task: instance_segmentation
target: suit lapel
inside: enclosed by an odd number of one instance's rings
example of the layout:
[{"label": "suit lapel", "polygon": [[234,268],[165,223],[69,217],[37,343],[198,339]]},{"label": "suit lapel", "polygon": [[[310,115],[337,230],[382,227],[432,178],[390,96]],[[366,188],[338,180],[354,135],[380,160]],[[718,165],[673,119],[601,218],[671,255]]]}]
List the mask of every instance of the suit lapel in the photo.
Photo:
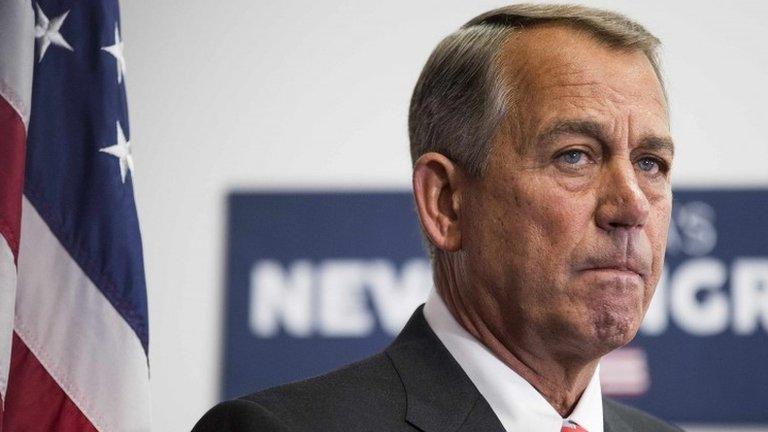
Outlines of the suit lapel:
[{"label": "suit lapel", "polygon": [[[505,430],[490,406],[484,398],[480,395],[476,400],[474,405],[469,414],[457,432],[497,431],[504,432]],[[517,431],[509,431],[512,432],[519,432]]]},{"label": "suit lapel", "polygon": [[423,306],[418,308],[395,341],[385,351],[398,373],[405,389],[407,406],[406,419],[409,423],[426,432],[453,432],[457,431],[498,432],[505,431],[490,407],[458,364],[439,340],[423,317]]},{"label": "suit lapel", "polygon": [[603,408],[604,428],[604,432],[632,432],[633,430],[631,426],[622,418],[610,402],[603,398]]}]

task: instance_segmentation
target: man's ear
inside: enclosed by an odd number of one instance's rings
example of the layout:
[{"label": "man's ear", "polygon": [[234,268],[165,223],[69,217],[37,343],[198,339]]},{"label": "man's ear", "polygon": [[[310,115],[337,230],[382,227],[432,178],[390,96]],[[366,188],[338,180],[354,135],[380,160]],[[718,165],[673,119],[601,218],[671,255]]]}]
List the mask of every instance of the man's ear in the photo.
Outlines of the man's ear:
[{"label": "man's ear", "polygon": [[413,190],[417,211],[422,228],[433,244],[439,249],[451,252],[459,250],[461,246],[461,231],[459,221],[461,213],[461,189],[465,184],[463,171],[444,155],[433,152],[423,154],[416,162],[413,171]]}]

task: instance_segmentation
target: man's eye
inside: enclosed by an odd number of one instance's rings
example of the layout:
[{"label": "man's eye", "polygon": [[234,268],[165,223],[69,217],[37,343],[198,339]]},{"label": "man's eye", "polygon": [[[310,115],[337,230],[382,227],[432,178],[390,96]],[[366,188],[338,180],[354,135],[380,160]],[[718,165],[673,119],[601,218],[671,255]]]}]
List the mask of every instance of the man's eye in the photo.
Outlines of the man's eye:
[{"label": "man's eye", "polygon": [[557,159],[562,162],[566,164],[575,166],[582,165],[588,162],[586,152],[579,150],[569,150],[559,155]]},{"label": "man's eye", "polygon": [[652,174],[657,174],[661,169],[660,162],[654,158],[647,157],[640,159],[637,163],[638,168],[642,171]]}]

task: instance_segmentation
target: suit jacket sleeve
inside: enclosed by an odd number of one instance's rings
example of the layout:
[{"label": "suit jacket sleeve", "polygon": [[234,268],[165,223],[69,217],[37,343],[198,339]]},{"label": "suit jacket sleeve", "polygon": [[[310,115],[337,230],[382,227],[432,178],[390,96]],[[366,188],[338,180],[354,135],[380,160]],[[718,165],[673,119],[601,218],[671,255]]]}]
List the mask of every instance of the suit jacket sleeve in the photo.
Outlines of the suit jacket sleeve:
[{"label": "suit jacket sleeve", "polygon": [[256,402],[238,399],[224,402],[217,405],[207,412],[195,425],[192,432],[290,432],[290,429],[271,412]]}]

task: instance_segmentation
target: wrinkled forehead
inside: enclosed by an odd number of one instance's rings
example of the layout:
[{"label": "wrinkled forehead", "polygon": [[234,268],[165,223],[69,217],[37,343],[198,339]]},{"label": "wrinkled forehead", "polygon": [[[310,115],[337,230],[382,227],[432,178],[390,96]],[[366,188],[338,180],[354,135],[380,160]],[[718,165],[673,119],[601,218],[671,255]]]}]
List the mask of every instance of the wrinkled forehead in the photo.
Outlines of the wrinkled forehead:
[{"label": "wrinkled forehead", "polygon": [[558,24],[548,24],[514,33],[502,46],[498,60],[502,77],[510,89],[510,106],[515,107],[510,115],[515,117],[522,132],[529,131],[554,116],[575,117],[636,116],[635,121],[657,133],[669,131],[667,106],[663,90],[650,61],[641,50],[615,48],[599,41],[585,31]]}]

